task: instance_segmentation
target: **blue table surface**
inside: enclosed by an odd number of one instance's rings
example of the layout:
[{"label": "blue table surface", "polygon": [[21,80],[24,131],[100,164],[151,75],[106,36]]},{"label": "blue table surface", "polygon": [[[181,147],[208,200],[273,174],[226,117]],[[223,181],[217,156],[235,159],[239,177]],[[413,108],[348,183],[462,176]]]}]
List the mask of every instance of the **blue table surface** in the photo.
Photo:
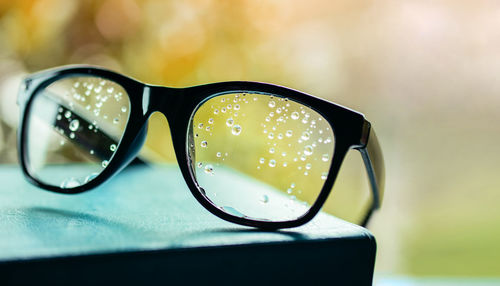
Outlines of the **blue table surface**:
[{"label": "blue table surface", "polygon": [[266,232],[240,226],[221,220],[204,209],[195,199],[186,186],[177,166],[132,167],[124,171],[102,186],[91,191],[76,195],[62,195],[41,190],[29,184],[24,178],[18,166],[0,166],[0,173],[0,261],[49,257],[162,249],[173,249],[262,243],[276,243],[323,240],[349,237],[372,236],[368,230],[321,212],[312,222],[300,227],[276,232]]}]

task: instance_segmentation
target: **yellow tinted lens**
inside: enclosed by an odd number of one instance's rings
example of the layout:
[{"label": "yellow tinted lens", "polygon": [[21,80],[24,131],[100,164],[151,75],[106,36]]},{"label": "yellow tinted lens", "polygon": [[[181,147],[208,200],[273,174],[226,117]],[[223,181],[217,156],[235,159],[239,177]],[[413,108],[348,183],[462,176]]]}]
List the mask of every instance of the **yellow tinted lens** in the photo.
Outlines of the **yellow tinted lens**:
[{"label": "yellow tinted lens", "polygon": [[235,92],[218,95],[206,101],[195,112],[192,119],[192,130],[189,134],[191,143],[190,154],[193,164],[193,172],[200,187],[204,189],[206,197],[224,211],[235,216],[260,220],[281,221],[294,220],[304,215],[317,198],[328,175],[334,148],[334,135],[330,125],[320,114],[310,108],[292,100],[267,94],[253,93],[239,93]]}]

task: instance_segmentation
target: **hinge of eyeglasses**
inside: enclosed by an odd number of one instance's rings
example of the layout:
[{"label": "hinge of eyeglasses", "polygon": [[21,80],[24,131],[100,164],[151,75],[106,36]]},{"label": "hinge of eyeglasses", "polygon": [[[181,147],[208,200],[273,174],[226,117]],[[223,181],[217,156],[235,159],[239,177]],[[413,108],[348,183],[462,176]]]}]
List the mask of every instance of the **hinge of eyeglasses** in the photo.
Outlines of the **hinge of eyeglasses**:
[{"label": "hinge of eyeglasses", "polygon": [[360,146],[355,149],[358,149],[365,148],[367,144],[368,143],[371,126],[370,122],[366,120],[365,119],[363,124],[362,131],[362,132],[360,140]]}]

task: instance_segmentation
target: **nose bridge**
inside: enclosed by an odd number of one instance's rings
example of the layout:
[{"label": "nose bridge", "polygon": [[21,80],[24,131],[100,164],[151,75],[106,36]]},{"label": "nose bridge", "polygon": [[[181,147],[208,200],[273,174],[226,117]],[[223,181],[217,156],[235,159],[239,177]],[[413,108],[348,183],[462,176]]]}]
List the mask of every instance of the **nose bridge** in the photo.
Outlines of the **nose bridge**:
[{"label": "nose bridge", "polygon": [[167,120],[174,119],[175,115],[175,111],[178,110],[181,105],[182,95],[182,89],[178,88],[165,87],[161,86],[146,86],[144,90],[143,99],[143,109],[145,113],[149,115],[154,112],[158,111],[164,114]]}]

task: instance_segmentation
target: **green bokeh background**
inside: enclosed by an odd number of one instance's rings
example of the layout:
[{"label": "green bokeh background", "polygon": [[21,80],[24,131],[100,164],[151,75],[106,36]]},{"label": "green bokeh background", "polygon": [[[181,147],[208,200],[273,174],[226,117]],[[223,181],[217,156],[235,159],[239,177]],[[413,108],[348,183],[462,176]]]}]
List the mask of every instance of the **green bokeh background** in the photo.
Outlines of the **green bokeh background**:
[{"label": "green bokeh background", "polygon": [[[246,80],[270,82],[294,88],[347,106],[363,112],[376,128],[385,155],[387,176],[385,203],[370,225],[379,242],[376,270],[379,273],[427,276],[500,276],[499,258],[500,254],[500,213],[498,206],[500,199],[500,153],[497,146],[500,138],[500,82],[498,78],[500,71],[500,5],[493,1],[339,1],[211,1],[207,0],[185,1],[133,0],[77,1],[50,0],[38,1],[0,1],[0,163],[16,163],[15,136],[18,114],[15,101],[19,81],[24,74],[59,65],[73,63],[98,64],[151,83],[178,87],[227,80]],[[155,115],[150,123],[150,130],[143,155],[160,160],[173,161],[167,123],[161,115]],[[352,180],[354,174],[362,174],[361,161],[355,153],[348,158],[345,177]],[[355,189],[365,184],[354,180],[343,187]]]}]

